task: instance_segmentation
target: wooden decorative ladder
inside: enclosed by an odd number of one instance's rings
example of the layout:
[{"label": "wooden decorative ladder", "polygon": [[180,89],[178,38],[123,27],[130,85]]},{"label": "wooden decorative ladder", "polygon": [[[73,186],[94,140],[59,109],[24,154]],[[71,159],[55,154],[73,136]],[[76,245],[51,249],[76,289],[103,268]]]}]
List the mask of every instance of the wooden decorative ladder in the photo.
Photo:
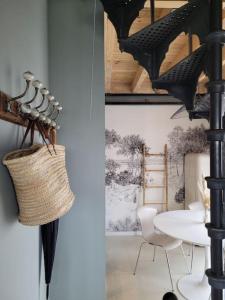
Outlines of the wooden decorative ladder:
[{"label": "wooden decorative ladder", "polygon": [[[167,166],[168,160],[167,161],[168,154],[167,145],[164,146],[164,152],[162,153],[149,153],[147,149],[146,145],[143,145],[143,205],[154,205],[162,206],[164,210],[168,211],[168,164]],[[152,202],[147,200],[147,194],[150,189],[161,189],[164,191],[163,194],[163,198],[161,202],[155,202],[157,201]],[[148,174],[153,174],[156,173],[162,173],[163,175],[163,184],[161,185],[147,184],[147,178]],[[156,169],[152,168],[148,168],[147,158],[148,159],[153,157],[159,157],[163,159],[163,168],[158,168]]]}]

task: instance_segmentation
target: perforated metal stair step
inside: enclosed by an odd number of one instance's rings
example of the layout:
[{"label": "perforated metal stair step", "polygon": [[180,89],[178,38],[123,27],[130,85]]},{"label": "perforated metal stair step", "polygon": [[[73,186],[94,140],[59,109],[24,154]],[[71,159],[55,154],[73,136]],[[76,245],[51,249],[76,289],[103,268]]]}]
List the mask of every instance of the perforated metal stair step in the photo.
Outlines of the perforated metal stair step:
[{"label": "perforated metal stair step", "polygon": [[151,25],[148,26],[126,39],[120,39],[120,49],[133,55],[133,56],[148,72],[151,80],[158,79],[160,67],[171,42],[182,32],[190,32],[198,35],[201,41],[204,41],[209,32],[209,4],[208,0],[192,0],[187,4],[175,10],[169,14]]},{"label": "perforated metal stair step", "polygon": [[207,60],[207,49],[206,45],[203,45],[199,48],[189,56],[176,65],[158,78],[158,79],[153,81],[152,84],[153,88],[160,89],[164,89],[166,90],[175,97],[182,101],[185,105],[187,110],[189,111],[193,110],[194,106],[194,99],[197,87],[198,79],[200,75],[205,68]]},{"label": "perforated metal stair step", "polygon": [[194,107],[192,111],[187,112],[185,105],[184,105],[177,110],[171,117],[171,119],[177,119],[189,116],[189,117],[191,120],[196,119],[205,119],[209,120],[210,102],[210,98],[209,94],[204,94],[206,95],[199,95],[195,97],[194,102]]},{"label": "perforated metal stair step", "polygon": [[105,12],[108,14],[108,17],[114,26],[117,33],[118,40],[119,39],[126,38],[128,37],[130,28],[134,20],[138,17],[139,13],[140,10],[144,8],[144,3],[145,5],[146,0],[101,0],[102,3],[104,7]]},{"label": "perforated metal stair step", "polygon": [[210,106],[210,96],[211,95],[207,94],[203,96],[202,96],[195,101],[194,108],[193,110],[189,112],[189,116],[191,120],[194,119],[205,119],[209,120]]}]

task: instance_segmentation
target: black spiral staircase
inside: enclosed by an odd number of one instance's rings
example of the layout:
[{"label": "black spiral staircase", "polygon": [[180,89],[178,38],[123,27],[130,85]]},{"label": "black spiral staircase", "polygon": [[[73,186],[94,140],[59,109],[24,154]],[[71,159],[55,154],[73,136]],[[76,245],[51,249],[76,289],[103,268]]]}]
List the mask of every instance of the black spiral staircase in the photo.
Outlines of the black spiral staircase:
[{"label": "black spiral staircase", "polygon": [[[129,37],[125,39],[120,39],[120,49],[133,55],[134,59],[147,70],[151,80],[157,79],[159,75],[159,70],[171,43],[182,32],[196,33],[202,42],[209,33],[209,20],[208,15],[209,9],[207,0],[194,0],[171,13]],[[199,18],[199,11],[201,11],[201,18]]]},{"label": "black spiral staircase", "polygon": [[189,111],[193,110],[194,106],[194,100],[196,92],[199,77],[206,68],[207,46],[204,44],[195,51],[189,56],[155,80],[153,80],[152,84],[153,88],[158,89],[165,89],[174,96],[182,101],[185,105],[187,110]]},{"label": "black spiral staircase", "polygon": [[[207,118],[210,122],[210,130],[207,131],[208,139],[210,143],[211,173],[207,179],[208,187],[211,191],[211,223],[206,225],[211,241],[211,269],[206,271],[211,289],[211,300],[222,300],[225,287],[225,279],[223,257],[223,241],[225,238],[225,176],[223,163],[225,135],[225,106],[223,102],[225,90],[225,82],[222,78],[222,48],[225,43],[225,31],[222,30],[222,0],[189,0],[187,4],[175,10],[163,18],[155,22],[133,35],[129,36],[129,30],[132,24],[145,4],[145,0],[101,0],[110,20],[115,27],[117,33],[120,49],[129,53],[146,69],[152,82],[154,88],[165,89],[177,98],[183,101],[185,107],[188,111],[190,118]],[[201,43],[201,47],[194,52],[167,72],[159,77],[159,70],[171,43],[181,32],[196,34],[198,35]],[[199,77],[203,70],[206,72],[210,80],[208,87],[209,94],[196,100],[196,90]],[[152,8],[155,1],[151,0]]]},{"label": "black spiral staircase", "polygon": [[138,17],[139,13],[140,10],[144,8],[144,3],[145,5],[146,0],[101,0],[101,1],[104,7],[105,12],[108,14],[108,17],[114,26],[117,33],[118,40],[128,37],[130,28],[134,20]]}]

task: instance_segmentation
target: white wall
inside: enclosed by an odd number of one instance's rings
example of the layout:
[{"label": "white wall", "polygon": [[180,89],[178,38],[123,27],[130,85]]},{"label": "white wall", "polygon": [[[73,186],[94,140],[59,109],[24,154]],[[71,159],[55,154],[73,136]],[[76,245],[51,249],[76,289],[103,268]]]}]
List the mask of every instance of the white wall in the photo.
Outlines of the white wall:
[{"label": "white wall", "polygon": [[[11,1],[0,0],[0,34],[1,38],[0,59],[0,89],[10,95],[17,95],[24,90],[24,81],[22,77],[23,72],[29,70],[35,73],[36,76],[46,84],[48,80],[47,29],[47,0],[9,0]],[[17,205],[15,195],[9,174],[4,166],[0,163],[0,300],[39,300],[40,270],[40,254],[39,231],[39,227],[30,227],[21,225],[17,219]],[[17,149],[21,140],[17,126],[0,120],[0,157],[10,151]]]}]

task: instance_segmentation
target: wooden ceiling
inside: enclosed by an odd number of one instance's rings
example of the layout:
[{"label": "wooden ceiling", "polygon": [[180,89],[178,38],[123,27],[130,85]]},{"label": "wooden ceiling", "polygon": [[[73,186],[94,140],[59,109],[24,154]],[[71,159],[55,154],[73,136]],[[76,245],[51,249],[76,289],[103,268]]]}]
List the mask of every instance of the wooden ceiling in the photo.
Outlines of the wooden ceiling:
[{"label": "wooden ceiling", "polygon": [[[156,93],[152,88],[147,72],[136,62],[130,54],[120,52],[114,28],[105,13],[105,92],[112,94],[149,94]],[[160,73],[163,73],[187,56],[189,52],[188,36],[183,33],[176,38],[176,39],[170,46],[170,48],[161,67]],[[164,0],[162,1],[156,0],[156,20],[165,16],[174,9],[184,5],[187,1],[174,1]],[[147,1],[144,9],[140,13],[138,17],[133,24],[130,31],[130,35],[140,30],[150,24],[150,14],[149,1]],[[203,93],[205,92],[205,84],[208,80],[206,76],[202,73],[199,82],[198,92]],[[197,36],[193,36],[193,51],[199,47],[199,40]],[[158,90],[156,94],[163,94],[167,92]],[[224,70],[225,68],[225,59],[224,61]]]}]

